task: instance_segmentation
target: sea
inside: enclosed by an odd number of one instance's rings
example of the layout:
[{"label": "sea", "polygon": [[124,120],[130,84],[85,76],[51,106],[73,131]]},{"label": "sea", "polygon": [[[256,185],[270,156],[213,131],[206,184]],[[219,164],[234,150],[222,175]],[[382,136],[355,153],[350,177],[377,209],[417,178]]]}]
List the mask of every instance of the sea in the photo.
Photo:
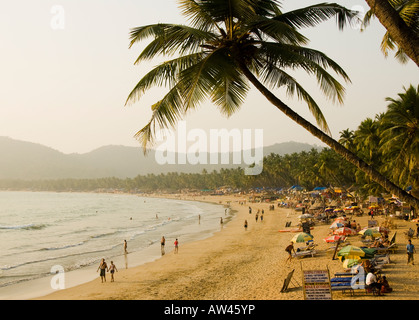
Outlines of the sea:
[{"label": "sea", "polygon": [[[96,278],[98,274],[94,272],[103,258],[108,262],[112,260],[116,261],[116,266],[120,269],[133,267],[159,258],[164,254],[169,254],[173,249],[173,242],[178,238],[180,250],[183,243],[206,238],[221,230],[232,217],[232,213],[221,205],[205,202],[158,198],[127,194],[100,193],[16,192],[6,191],[0,193],[0,298],[8,298],[8,289],[20,284],[20,288],[26,288],[26,294],[17,297],[32,297],[29,291],[32,286],[28,284],[37,279],[50,277],[59,271],[66,275],[78,270],[88,270],[89,277],[77,277],[86,281]],[[166,240],[165,251],[161,252],[160,241],[163,235]],[[124,253],[123,244],[126,239],[128,254]],[[223,224],[219,223],[223,217]]]}]

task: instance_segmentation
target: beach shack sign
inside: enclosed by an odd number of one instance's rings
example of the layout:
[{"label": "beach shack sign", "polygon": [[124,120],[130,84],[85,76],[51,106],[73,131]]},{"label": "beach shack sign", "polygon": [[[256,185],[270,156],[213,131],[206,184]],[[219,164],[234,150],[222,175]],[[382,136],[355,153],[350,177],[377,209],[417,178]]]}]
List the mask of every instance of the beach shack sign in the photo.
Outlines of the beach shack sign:
[{"label": "beach shack sign", "polygon": [[332,300],[332,295],[330,283],[330,278],[328,270],[303,270],[303,282],[304,300]]}]

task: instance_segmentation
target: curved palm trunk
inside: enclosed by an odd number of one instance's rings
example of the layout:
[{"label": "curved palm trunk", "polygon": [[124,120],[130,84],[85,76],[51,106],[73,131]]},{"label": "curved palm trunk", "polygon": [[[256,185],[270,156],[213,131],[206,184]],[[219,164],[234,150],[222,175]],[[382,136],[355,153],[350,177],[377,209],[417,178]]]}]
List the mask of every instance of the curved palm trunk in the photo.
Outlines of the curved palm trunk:
[{"label": "curved palm trunk", "polygon": [[383,26],[386,28],[389,33],[396,41],[399,46],[402,47],[406,54],[419,66],[419,40],[415,33],[410,29],[396,11],[390,4],[387,0],[366,0],[367,3],[372,10],[374,10],[375,15]]},{"label": "curved palm trunk", "polygon": [[412,205],[417,209],[419,209],[419,200],[408,193],[390,181],[380,173],[342,145],[295,112],[278,98],[259,81],[247,67],[244,63],[239,62],[239,66],[243,73],[254,86],[276,107],[290,118],[310,132],[313,135],[329,146],[336,152],[342,156],[348,161],[364,172],[373,180],[382,186],[386,190],[396,195],[401,199]]}]

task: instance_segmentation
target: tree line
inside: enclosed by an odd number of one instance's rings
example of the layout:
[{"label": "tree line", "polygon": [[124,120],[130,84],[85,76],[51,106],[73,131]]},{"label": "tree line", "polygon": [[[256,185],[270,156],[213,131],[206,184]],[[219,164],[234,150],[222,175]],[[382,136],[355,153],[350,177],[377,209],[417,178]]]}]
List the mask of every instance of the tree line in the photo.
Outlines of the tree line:
[{"label": "tree line", "polygon": [[[202,191],[211,191],[224,186],[237,190],[247,190],[257,188],[279,189],[299,185],[310,191],[319,186],[325,187],[336,186],[355,191],[361,196],[374,195],[378,196],[386,192],[382,186],[370,179],[367,175],[330,148],[314,149],[307,151],[283,155],[271,153],[263,158],[263,172],[257,176],[245,175],[243,168],[215,170],[211,172],[204,170],[200,173],[182,173],[174,172],[163,174],[150,174],[124,179],[111,177],[98,179],[71,179],[27,181],[23,180],[0,180],[0,189],[47,191],[96,191],[119,190],[123,192],[176,192],[183,189]],[[346,129],[341,131],[339,142],[382,173],[390,177],[396,183],[406,189],[419,190],[419,112],[419,88],[412,85],[394,98],[385,98],[388,103],[386,111],[376,115],[374,119],[370,118],[363,120],[355,130]]]}]

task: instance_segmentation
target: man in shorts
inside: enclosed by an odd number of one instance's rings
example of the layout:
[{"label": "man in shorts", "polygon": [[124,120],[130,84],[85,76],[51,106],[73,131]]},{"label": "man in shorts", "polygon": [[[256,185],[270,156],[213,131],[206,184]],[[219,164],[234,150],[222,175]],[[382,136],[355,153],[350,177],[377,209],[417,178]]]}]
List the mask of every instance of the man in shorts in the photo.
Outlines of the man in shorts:
[{"label": "man in shorts", "polygon": [[106,271],[109,271],[108,267],[105,261],[105,259],[102,259],[100,264],[97,270],[98,272],[100,269],[100,275],[102,283],[105,282],[106,282]]},{"label": "man in shorts", "polygon": [[412,261],[412,265],[414,265],[414,257],[413,255],[416,251],[414,246],[411,242],[411,240],[408,240],[408,245],[406,246],[408,258],[407,264],[409,264],[410,261]]}]

